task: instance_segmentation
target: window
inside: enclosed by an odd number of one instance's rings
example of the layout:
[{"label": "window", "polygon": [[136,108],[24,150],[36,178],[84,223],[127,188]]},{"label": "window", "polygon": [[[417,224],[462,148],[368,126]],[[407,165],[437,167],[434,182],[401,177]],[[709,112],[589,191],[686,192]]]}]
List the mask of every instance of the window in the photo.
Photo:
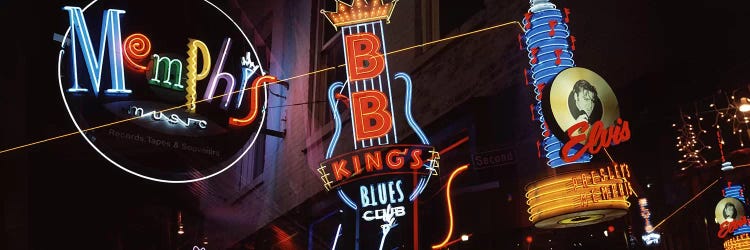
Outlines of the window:
[{"label": "window", "polygon": [[327,96],[328,87],[331,83],[339,81],[343,82],[347,80],[346,72],[344,67],[336,67],[345,63],[345,58],[343,50],[340,32],[333,27],[326,18],[321,17],[320,10],[323,9],[334,12],[336,1],[331,0],[318,0],[317,5],[313,3],[313,29],[315,33],[312,37],[313,50],[311,55],[312,65],[311,71],[315,71],[331,67],[336,68],[311,76],[311,84],[313,87],[309,94],[309,99],[311,103],[310,114],[314,126],[321,127],[332,120],[332,116],[328,107]]},{"label": "window", "polygon": [[485,8],[484,0],[422,0],[420,3],[422,14],[423,40],[426,42],[446,37],[453,32],[457,30],[461,31],[461,27],[476,14]]}]

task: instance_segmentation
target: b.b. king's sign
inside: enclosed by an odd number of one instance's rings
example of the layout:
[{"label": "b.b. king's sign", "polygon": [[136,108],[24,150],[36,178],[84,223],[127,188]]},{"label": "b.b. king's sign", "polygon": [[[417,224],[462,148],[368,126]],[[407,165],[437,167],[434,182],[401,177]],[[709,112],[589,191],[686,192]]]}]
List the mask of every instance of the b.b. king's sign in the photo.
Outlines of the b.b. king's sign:
[{"label": "b.b. king's sign", "polygon": [[[413,203],[426,188],[432,175],[437,175],[439,155],[413,118],[411,113],[412,83],[408,74],[398,73],[393,75],[389,72],[383,27],[383,21],[388,22],[397,1],[393,1],[385,4],[380,0],[369,1],[355,0],[352,5],[337,0],[336,12],[321,11],[325,16],[341,33],[346,59],[347,81],[331,83],[328,92],[328,99],[333,115],[335,129],[324,160],[316,170],[326,189],[335,192],[349,209],[345,212],[356,218],[355,223],[344,223],[345,232],[355,232],[354,236],[344,241],[342,249],[391,249],[419,249],[415,228],[418,224]],[[421,144],[400,144],[396,125],[406,123]],[[340,141],[344,127],[341,111],[348,112],[351,118],[352,144]],[[404,83],[404,96],[394,96],[392,79]],[[404,107],[394,107],[393,99],[403,98]],[[333,152],[342,152],[337,155]]]}]

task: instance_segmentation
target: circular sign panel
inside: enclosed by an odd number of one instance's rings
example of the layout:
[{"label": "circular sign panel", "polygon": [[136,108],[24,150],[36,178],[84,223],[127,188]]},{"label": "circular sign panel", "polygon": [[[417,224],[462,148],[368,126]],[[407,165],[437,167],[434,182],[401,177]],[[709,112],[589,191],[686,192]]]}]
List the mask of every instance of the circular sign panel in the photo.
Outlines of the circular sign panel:
[{"label": "circular sign panel", "polygon": [[108,161],[127,172],[149,180],[173,183],[193,182],[214,176],[226,170],[241,159],[250,149],[258,137],[265,115],[267,93],[264,85],[276,79],[266,75],[255,49],[238,25],[221,9],[209,1],[193,0],[115,0],[111,1],[94,1],[84,6],[65,6],[60,9],[60,20],[71,24],[65,32],[58,57],[58,77],[60,90],[71,119],[89,144]]},{"label": "circular sign panel", "polygon": [[585,122],[592,124],[598,121],[602,122],[605,128],[612,126],[619,117],[619,108],[617,99],[611,88],[603,78],[594,72],[585,68],[573,67],[562,71],[556,77],[551,85],[545,88],[543,108],[546,117],[551,120],[548,124],[553,133],[560,138],[567,140],[568,136],[567,132],[569,128],[581,122]]},{"label": "circular sign panel", "polygon": [[715,208],[715,223],[721,224],[726,221],[731,222],[745,216],[745,213],[743,204],[740,200],[735,198],[727,197],[720,200]]},{"label": "circular sign panel", "polygon": [[591,210],[569,213],[556,216],[542,220],[534,224],[537,228],[566,228],[583,226],[595,224],[619,218],[627,214],[627,209],[600,209],[598,210]]}]

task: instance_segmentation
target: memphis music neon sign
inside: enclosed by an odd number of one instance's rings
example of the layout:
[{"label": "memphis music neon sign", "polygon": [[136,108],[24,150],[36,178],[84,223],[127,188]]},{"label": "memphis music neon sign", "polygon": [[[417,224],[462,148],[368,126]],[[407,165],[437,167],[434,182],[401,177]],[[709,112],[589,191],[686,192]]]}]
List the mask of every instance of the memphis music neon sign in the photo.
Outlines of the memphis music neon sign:
[{"label": "memphis music neon sign", "polygon": [[[130,68],[143,72],[147,68],[133,60],[142,60],[142,49],[151,47],[151,42],[145,35],[137,33],[132,35],[126,42],[128,50],[123,53],[120,24],[120,17],[127,12],[123,10],[110,9],[105,11],[99,48],[99,53],[95,54],[82,9],[78,7],[67,6],[63,8],[70,14],[70,24],[72,28],[70,35],[70,46],[73,71],[72,76],[72,86],[66,91],[73,93],[86,93],[90,91],[79,83],[77,69],[79,63],[75,51],[77,44],[83,53],[85,65],[89,75],[94,95],[98,95],[100,90],[103,60],[105,47],[109,48],[108,52],[112,84],[110,89],[105,90],[104,95],[130,95],[132,91],[127,89],[124,74],[124,60]],[[237,81],[233,74],[223,72],[224,64],[228,56],[227,52],[231,45],[231,38],[226,38],[224,42],[212,72],[209,71],[211,64],[209,51],[204,42],[192,39],[186,44],[188,50],[186,87],[181,84],[182,63],[178,60],[165,57],[161,57],[157,54],[153,54],[154,74],[149,83],[155,85],[188,92],[187,105],[190,110],[195,110],[195,87],[197,80],[204,80],[211,72],[211,77],[208,81],[208,87],[203,96],[204,101],[211,102],[220,81],[226,81],[225,94],[222,98],[221,105],[224,109],[228,108],[235,85]],[[246,116],[238,118],[231,118],[228,123],[235,126],[247,126],[257,118],[258,108],[258,94],[260,87],[265,84],[277,81],[274,76],[256,77],[252,83],[251,94],[248,101],[252,104],[250,110]],[[242,73],[241,83],[244,87],[260,67],[254,64],[249,51],[242,60]],[[198,52],[201,52],[203,61],[201,73],[196,73]],[[236,107],[240,106],[243,100],[242,93],[236,101]]]},{"label": "memphis music neon sign", "polygon": [[[240,39],[241,46],[232,45],[238,42],[227,35],[215,42],[221,42],[221,47],[210,49],[205,40],[186,37],[182,47],[164,46],[176,51],[153,51],[159,41],[152,41],[147,34],[138,32],[123,36],[122,22],[127,16],[127,10],[113,8],[103,10],[98,43],[92,38],[94,29],[90,29],[84,11],[93,5],[95,0],[85,8],[66,6],[62,8],[69,18],[70,28],[66,31],[58,59],[58,72],[61,91],[71,117],[79,131],[87,118],[85,112],[96,107],[98,112],[105,111],[103,115],[114,115],[124,118],[140,118],[132,122],[138,124],[129,128],[130,137],[145,137],[141,133],[157,134],[164,140],[174,140],[173,144],[197,143],[206,152],[217,152],[210,146],[224,147],[223,158],[196,161],[218,170],[200,174],[194,178],[180,180],[151,176],[128,168],[119,162],[130,162],[125,155],[115,160],[112,151],[106,152],[91,139],[84,134],[86,141],[109,161],[128,172],[147,179],[164,182],[190,182],[208,178],[224,171],[239,160],[252,146],[260,131],[265,115],[267,93],[266,85],[278,82],[277,78],[266,73],[253,46],[239,27],[226,13],[207,0],[200,1],[214,8],[220,15],[232,22],[244,39]],[[217,135],[237,140],[232,146],[215,145],[223,139],[217,137],[204,143],[196,137]],[[68,60],[67,72],[63,72],[62,65]],[[157,26],[158,22],[152,22],[148,26]],[[174,100],[182,94],[182,101]],[[104,74],[108,66],[109,74]]]}]

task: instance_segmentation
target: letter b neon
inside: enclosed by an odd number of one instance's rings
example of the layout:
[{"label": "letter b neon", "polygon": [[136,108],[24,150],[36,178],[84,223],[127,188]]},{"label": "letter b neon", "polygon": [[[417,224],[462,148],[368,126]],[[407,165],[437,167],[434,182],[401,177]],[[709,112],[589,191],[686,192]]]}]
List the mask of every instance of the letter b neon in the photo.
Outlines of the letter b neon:
[{"label": "letter b neon", "polygon": [[352,111],[354,115],[353,120],[353,124],[355,127],[355,136],[357,140],[362,140],[381,137],[389,132],[392,128],[392,115],[387,111],[388,103],[386,95],[382,92],[374,90],[370,90],[366,91],[351,93]]},{"label": "letter b neon", "polygon": [[385,69],[384,55],[379,51],[381,46],[379,37],[371,33],[358,33],[360,34],[349,35],[345,37],[348,72],[350,82],[372,78],[380,74]]}]

